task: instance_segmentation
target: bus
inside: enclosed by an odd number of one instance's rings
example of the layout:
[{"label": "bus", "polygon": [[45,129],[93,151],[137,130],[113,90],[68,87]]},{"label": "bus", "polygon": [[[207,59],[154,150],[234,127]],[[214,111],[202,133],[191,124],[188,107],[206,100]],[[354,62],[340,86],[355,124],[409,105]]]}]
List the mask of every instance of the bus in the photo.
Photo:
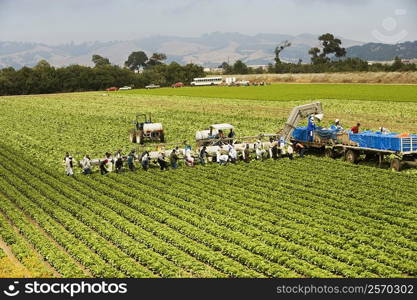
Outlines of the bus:
[{"label": "bus", "polygon": [[196,78],[190,83],[192,87],[193,86],[209,86],[220,85],[223,81],[222,77],[220,76],[216,77],[212,77]]}]

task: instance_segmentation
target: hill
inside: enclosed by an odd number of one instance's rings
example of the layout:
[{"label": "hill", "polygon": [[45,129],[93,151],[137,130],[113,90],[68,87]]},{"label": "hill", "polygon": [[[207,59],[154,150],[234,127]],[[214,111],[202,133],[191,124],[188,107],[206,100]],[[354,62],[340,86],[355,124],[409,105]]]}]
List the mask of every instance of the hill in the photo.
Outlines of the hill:
[{"label": "hill", "polygon": [[395,44],[369,43],[363,45],[359,45],[351,47],[347,49],[347,57],[358,57],[365,60],[372,61],[388,61],[392,60],[397,56],[402,59],[413,59],[417,58],[417,41],[412,42],[407,42]]},{"label": "hill", "polygon": [[[0,68],[11,66],[18,68],[25,66],[34,66],[40,59],[45,59],[55,66],[60,66],[73,64],[92,65],[91,58],[92,54],[99,54],[109,58],[112,63],[122,65],[132,51],[143,50],[149,54],[153,52],[162,52],[167,54],[169,61],[176,61],[180,63],[187,63],[192,62],[206,66],[215,67],[225,61],[233,62],[239,58],[248,64],[267,64],[273,62],[275,48],[281,41],[290,40],[293,46],[284,50],[281,56],[284,61],[297,62],[299,58],[305,62],[309,61],[308,50],[312,47],[317,45],[317,35],[311,34],[303,34],[295,36],[283,34],[258,34],[253,36],[237,33],[225,33],[215,32],[198,37],[154,36],[127,41],[93,42],[77,44],[72,43],[59,45],[48,45],[41,43],[9,42],[0,42]],[[359,45],[364,43],[342,38],[344,46],[350,46]]]}]

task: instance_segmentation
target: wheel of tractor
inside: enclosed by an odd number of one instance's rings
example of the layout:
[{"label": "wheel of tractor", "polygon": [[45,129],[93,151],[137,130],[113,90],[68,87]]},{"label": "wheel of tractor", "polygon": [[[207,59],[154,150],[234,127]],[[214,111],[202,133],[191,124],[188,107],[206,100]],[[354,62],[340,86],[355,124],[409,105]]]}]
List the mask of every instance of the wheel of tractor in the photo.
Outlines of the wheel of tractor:
[{"label": "wheel of tractor", "polygon": [[160,142],[163,143],[165,142],[164,133],[161,133],[160,136]]},{"label": "wheel of tractor", "polygon": [[400,159],[396,158],[394,158],[391,162],[391,169],[392,169],[398,172],[401,171],[401,163]]},{"label": "wheel of tractor", "polygon": [[130,142],[132,143],[136,143],[136,135],[135,134],[131,132],[129,135]]},{"label": "wheel of tractor", "polygon": [[330,158],[335,158],[335,153],[333,149],[329,148],[328,148],[326,149],[325,149],[324,153],[325,157]]},{"label": "wheel of tractor", "polygon": [[347,161],[351,163],[356,164],[358,161],[359,156],[357,152],[353,150],[348,150],[345,156],[346,160]]},{"label": "wheel of tractor", "polygon": [[136,137],[136,141],[137,143],[143,145],[144,143],[144,139],[143,137],[139,132]]}]

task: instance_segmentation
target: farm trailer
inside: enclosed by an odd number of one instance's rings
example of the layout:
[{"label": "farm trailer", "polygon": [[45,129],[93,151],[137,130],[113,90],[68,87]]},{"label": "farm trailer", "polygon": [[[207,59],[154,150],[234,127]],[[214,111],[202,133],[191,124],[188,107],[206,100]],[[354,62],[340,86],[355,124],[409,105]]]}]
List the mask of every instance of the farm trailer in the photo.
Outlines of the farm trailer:
[{"label": "farm trailer", "polygon": [[343,132],[333,129],[325,129],[319,128],[313,131],[313,140],[309,141],[307,127],[297,127],[292,134],[292,140],[300,143],[306,147],[316,149],[324,153],[325,156],[331,158],[344,157],[347,162],[358,164],[361,155],[365,155],[365,160],[377,160],[380,168],[385,157],[389,158],[391,168],[399,172],[404,166],[417,167],[417,135],[402,135],[397,133],[387,134],[377,133],[369,131],[361,133],[355,134],[344,131]]}]

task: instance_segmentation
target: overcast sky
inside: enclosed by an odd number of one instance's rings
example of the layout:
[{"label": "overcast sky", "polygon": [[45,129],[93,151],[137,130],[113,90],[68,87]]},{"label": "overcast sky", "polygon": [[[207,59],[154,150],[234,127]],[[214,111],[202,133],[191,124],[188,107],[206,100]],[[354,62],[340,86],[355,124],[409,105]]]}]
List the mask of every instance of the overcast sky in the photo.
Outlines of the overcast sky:
[{"label": "overcast sky", "polygon": [[394,1],[384,0],[0,0],[0,41],[26,41],[43,42],[53,44],[71,42],[121,40],[157,35],[195,36],[216,31],[227,32],[238,32],[247,34],[268,33],[297,34],[306,33],[318,34],[328,32],[347,38],[367,42],[372,41],[393,43],[406,40],[417,40],[417,0],[398,0]]}]

